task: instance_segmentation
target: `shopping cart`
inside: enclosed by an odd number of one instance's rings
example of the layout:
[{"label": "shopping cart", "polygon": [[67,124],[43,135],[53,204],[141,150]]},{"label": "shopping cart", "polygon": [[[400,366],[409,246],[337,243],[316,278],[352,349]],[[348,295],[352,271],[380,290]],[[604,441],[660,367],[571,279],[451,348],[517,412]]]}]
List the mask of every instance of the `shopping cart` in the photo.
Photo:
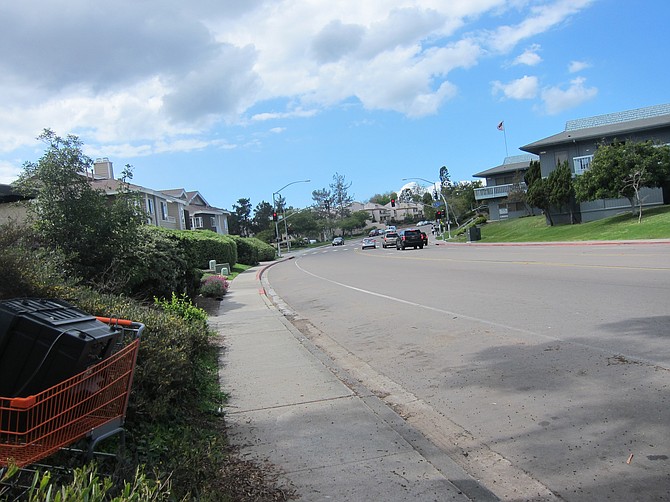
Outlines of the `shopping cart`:
[{"label": "shopping cart", "polygon": [[96,319],[123,333],[112,354],[100,362],[71,377],[36,394],[25,397],[0,398],[0,468],[12,464],[22,467],[38,462],[59,450],[74,444],[83,439],[88,439],[88,457],[92,456],[98,442],[117,434],[123,434],[123,428],[138,350],[140,335],[144,328],[143,324],[127,320],[102,317]]}]

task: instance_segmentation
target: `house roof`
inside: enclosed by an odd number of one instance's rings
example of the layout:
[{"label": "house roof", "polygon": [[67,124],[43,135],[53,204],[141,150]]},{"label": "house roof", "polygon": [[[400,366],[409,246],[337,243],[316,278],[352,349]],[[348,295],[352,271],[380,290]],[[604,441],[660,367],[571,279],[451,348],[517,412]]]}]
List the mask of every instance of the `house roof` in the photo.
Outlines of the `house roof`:
[{"label": "house roof", "polygon": [[160,190],[164,194],[179,198],[181,198],[185,200],[188,200],[185,189],[181,188],[178,189]]},{"label": "house roof", "polygon": [[200,192],[196,191],[187,191],[182,188],[177,189],[162,190],[161,193],[178,198],[186,202],[186,209],[191,215],[204,214],[230,214],[230,212],[224,209],[212,206],[207,202]]},{"label": "house roof", "polygon": [[528,169],[531,160],[538,160],[537,155],[528,154],[523,155],[511,156],[505,158],[503,164],[475,174],[472,176],[485,178],[493,175],[519,171]]},{"label": "house roof", "polygon": [[[134,184],[126,183],[129,190],[156,196],[160,197],[170,202],[185,204],[185,201],[177,197]],[[122,182],[119,180],[107,178],[97,179],[90,181],[93,187],[102,189],[109,194],[113,194],[119,191]]]},{"label": "house roof", "polygon": [[547,147],[575,141],[595,139],[633,133],[638,131],[658,129],[665,127],[670,127],[670,104],[665,104],[649,107],[567,121],[565,131],[521,147],[522,150],[538,154]]},{"label": "house roof", "polygon": [[25,196],[16,191],[11,185],[4,184],[0,184],[0,202],[14,202],[22,200],[27,200],[31,198],[26,196]]}]

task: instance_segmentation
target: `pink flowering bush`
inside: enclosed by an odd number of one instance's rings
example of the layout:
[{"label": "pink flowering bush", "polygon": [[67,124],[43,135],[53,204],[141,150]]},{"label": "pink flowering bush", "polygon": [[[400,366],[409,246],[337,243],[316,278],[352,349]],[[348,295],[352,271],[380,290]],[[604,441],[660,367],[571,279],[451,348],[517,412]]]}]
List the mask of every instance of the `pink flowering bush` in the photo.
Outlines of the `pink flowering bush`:
[{"label": "pink flowering bush", "polygon": [[212,297],[219,298],[224,296],[228,291],[230,283],[225,276],[215,275],[211,275],[202,280],[199,293],[206,297]]}]

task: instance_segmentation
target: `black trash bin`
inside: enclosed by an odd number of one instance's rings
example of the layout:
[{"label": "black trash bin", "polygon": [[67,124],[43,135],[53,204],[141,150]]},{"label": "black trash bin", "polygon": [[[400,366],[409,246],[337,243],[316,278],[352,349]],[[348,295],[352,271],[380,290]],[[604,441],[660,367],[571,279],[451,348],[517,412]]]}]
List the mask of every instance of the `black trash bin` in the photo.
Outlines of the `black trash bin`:
[{"label": "black trash bin", "polygon": [[0,397],[23,397],[35,394],[76,374],[110,356],[115,345],[122,338],[122,331],[99,321],[94,317],[61,300],[47,299],[24,299],[0,301]]},{"label": "black trash bin", "polygon": [[469,242],[482,240],[481,239],[481,232],[479,227],[473,226],[468,228],[467,233],[468,240]]}]

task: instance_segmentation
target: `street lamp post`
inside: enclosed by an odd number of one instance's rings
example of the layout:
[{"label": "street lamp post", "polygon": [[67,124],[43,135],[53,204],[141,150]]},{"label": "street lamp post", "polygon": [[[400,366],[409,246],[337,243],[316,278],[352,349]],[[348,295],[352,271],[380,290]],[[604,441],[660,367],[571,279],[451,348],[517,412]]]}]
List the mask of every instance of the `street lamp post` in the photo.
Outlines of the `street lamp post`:
[{"label": "street lamp post", "polygon": [[[445,211],[447,216],[447,220],[448,236],[450,240],[451,238],[449,210],[447,201],[440,187],[439,193],[445,205]],[[409,178],[403,178],[402,181],[416,180],[420,180],[430,184],[431,184],[434,188],[437,182],[432,182],[426,179],[418,177],[413,177]]]},{"label": "street lamp post", "polygon": [[[278,196],[282,190],[286,188],[291,185],[298,183],[307,183],[312,181],[308,179],[306,180],[298,180],[287,184],[272,194],[273,200],[273,208],[276,212],[276,196]],[[281,257],[281,245],[279,236],[278,223],[279,222],[275,221],[275,228],[277,243],[277,248],[278,256]],[[282,213],[284,222],[285,230],[287,237],[287,253],[290,249],[288,242],[288,230],[286,222],[285,214],[285,210],[286,209],[282,208]]]}]

